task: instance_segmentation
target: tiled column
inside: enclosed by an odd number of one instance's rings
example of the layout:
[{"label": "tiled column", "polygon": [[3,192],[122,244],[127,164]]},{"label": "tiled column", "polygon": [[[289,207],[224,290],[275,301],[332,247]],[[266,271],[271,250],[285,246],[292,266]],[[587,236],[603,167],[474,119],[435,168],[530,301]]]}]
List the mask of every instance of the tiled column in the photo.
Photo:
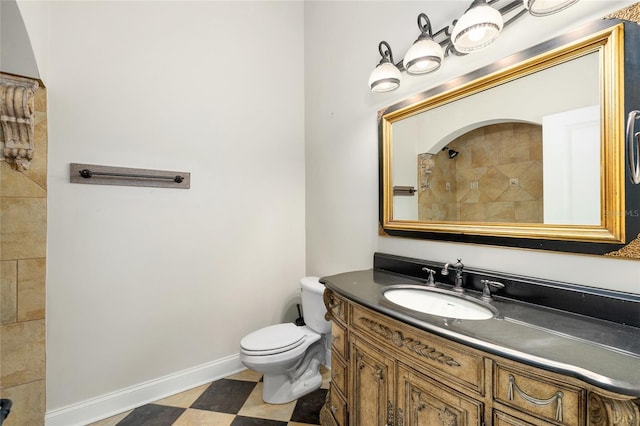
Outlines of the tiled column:
[{"label": "tiled column", "polygon": [[[34,157],[28,170],[18,171],[4,160],[0,161],[0,397],[11,399],[13,406],[10,414],[3,426],[33,425],[43,425],[45,410],[45,278],[46,256],[47,158],[46,90],[38,87],[35,99]],[[4,135],[0,128],[0,140],[4,141]]]}]

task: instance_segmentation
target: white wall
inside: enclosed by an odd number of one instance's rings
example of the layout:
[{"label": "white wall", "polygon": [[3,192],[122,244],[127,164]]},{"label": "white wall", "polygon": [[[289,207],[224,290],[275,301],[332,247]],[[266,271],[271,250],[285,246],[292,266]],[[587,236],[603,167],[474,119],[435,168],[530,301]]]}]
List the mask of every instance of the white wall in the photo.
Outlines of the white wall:
[{"label": "white wall", "polygon": [[[237,354],[240,339],[250,331],[292,317],[299,294],[298,281],[305,273],[303,4],[298,2],[109,2],[50,2],[49,41],[46,58],[49,107],[49,198],[47,304],[47,408],[48,412]],[[191,172],[191,190],[69,184],[70,162]]]},{"label": "white wall", "polygon": [[39,78],[38,68],[29,37],[19,7],[15,0],[4,0],[0,2],[0,71],[26,77]]},{"label": "white wall", "polygon": [[305,42],[307,219],[307,273],[328,274],[371,267],[373,252],[378,251],[448,263],[462,256],[465,265],[624,291],[640,293],[640,262],[591,256],[375,236],[378,225],[378,170],[376,117],[379,110],[411,95],[427,89],[600,17],[636,2],[583,0],[561,13],[545,18],[526,17],[508,28],[492,46],[474,55],[447,58],[438,72],[424,76],[405,76],[400,90],[385,94],[371,94],[367,86],[368,75],[380,60],[377,47],[380,40],[387,40],[392,47],[396,61],[402,58],[418,34],[416,18],[421,11],[429,14],[433,27],[439,29],[463,13],[469,2],[460,1],[457,13],[448,1],[401,2],[307,2],[305,6]]}]

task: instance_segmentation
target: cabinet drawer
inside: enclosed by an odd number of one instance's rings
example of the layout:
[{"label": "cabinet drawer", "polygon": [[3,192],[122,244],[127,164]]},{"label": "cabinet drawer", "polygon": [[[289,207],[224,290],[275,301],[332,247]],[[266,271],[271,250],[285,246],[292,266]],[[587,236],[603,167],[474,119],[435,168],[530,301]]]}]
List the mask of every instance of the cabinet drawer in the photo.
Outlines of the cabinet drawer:
[{"label": "cabinet drawer", "polygon": [[343,359],[347,360],[347,349],[348,345],[345,328],[334,322],[332,324],[332,337],[331,335],[332,343],[332,353],[334,350],[336,354],[340,355]]},{"label": "cabinet drawer", "polygon": [[408,356],[408,360],[414,363],[417,368],[428,370],[431,374],[436,375],[451,386],[459,385],[484,396],[485,389],[484,380],[484,359],[480,354],[461,345],[456,344],[424,331],[376,313],[353,304],[351,315],[351,323],[353,329],[361,332],[371,337],[373,342],[393,347]]},{"label": "cabinet drawer", "polygon": [[494,372],[494,399],[506,405],[545,420],[564,425],[579,425],[585,422],[584,415],[586,404],[584,390],[567,384],[556,378],[551,374],[537,369],[529,371],[496,362]]},{"label": "cabinet drawer", "polygon": [[340,321],[346,324],[348,319],[347,312],[348,314],[348,305],[345,300],[338,296],[332,291],[328,289],[325,289],[323,295],[323,299],[327,312],[328,319],[336,321]]},{"label": "cabinet drawer", "polygon": [[348,373],[347,367],[342,359],[338,357],[332,356],[331,367],[331,381],[332,385],[340,391],[344,395],[348,395],[347,391],[348,377],[347,375]]},{"label": "cabinet drawer", "polygon": [[347,407],[346,402],[339,393],[335,391],[332,386],[328,399],[329,401],[328,407],[337,424],[343,426],[347,426]]}]

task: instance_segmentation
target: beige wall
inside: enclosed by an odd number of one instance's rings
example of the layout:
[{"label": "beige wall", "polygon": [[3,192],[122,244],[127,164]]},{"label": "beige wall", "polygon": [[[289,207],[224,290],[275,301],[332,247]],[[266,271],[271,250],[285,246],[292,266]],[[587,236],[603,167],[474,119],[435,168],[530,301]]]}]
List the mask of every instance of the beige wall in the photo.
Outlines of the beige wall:
[{"label": "beige wall", "polygon": [[[29,169],[23,172],[16,171],[5,161],[0,162],[0,374],[0,395],[13,401],[12,410],[4,425],[25,425],[34,426],[44,424],[45,400],[45,289],[47,202],[47,141],[46,90],[39,87],[35,97],[35,153]],[[0,140],[4,136],[0,128]]]}]

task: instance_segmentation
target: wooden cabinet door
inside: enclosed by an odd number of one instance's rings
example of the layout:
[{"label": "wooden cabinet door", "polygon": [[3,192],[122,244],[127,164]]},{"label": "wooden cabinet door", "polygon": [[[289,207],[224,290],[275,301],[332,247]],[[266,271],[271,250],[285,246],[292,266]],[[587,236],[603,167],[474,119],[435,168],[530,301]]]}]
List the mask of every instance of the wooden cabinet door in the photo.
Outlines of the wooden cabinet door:
[{"label": "wooden cabinet door", "polygon": [[394,409],[393,403],[394,373],[394,361],[383,353],[358,340],[354,339],[351,350],[351,360],[352,386],[350,390],[350,399],[349,403],[350,409],[350,425],[369,425],[374,426],[393,425]]},{"label": "wooden cabinet door", "polygon": [[397,400],[397,418],[403,418],[397,424],[416,426],[477,426],[482,424],[483,418],[483,404],[452,389],[434,380],[416,372],[410,368],[398,363]]}]

